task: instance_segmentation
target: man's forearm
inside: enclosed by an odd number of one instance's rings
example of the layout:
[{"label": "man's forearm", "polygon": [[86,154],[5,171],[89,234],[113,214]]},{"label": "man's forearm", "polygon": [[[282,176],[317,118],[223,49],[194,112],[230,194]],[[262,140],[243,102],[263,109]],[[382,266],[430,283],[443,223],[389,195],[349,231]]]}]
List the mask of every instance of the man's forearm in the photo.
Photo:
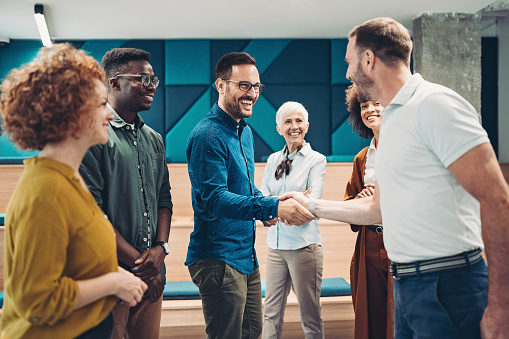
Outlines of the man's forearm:
[{"label": "man's forearm", "polygon": [[509,200],[501,198],[498,202],[492,201],[481,205],[481,218],[483,239],[488,265],[489,278],[488,282],[489,286],[488,291],[488,302],[492,307],[497,305],[502,309],[507,310],[509,306],[509,291],[506,286],[509,279],[509,267],[506,260],[509,256],[509,233],[506,229],[509,218]]},{"label": "man's forearm", "polygon": [[374,202],[374,196],[361,199],[357,199],[346,201],[335,201],[316,199],[314,209],[317,216],[323,218],[358,225],[370,225],[382,222],[379,206]]},{"label": "man's forearm", "polygon": [[170,230],[171,226],[172,210],[163,207],[158,209],[158,216],[156,236],[155,241],[163,241],[168,242],[169,238]]},{"label": "man's forearm", "polygon": [[118,260],[125,265],[131,268],[135,266],[135,260],[139,257],[140,253],[123,238],[116,228],[114,230],[116,235],[117,253]]}]

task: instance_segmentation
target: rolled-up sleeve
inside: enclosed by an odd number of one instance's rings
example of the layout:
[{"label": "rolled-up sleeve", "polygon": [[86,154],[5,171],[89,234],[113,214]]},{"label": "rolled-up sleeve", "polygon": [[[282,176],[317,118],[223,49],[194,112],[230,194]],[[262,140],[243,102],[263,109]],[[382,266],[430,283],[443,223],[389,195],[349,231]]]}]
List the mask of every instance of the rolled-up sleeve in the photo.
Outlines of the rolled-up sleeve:
[{"label": "rolled-up sleeve", "polygon": [[[21,215],[17,221],[18,230],[7,245],[12,247],[14,260],[10,263],[11,267],[10,284],[18,287],[10,290],[12,294],[6,297],[12,299],[17,313],[24,319],[33,324],[46,324],[53,325],[60,320],[69,317],[76,306],[79,289],[77,282],[68,277],[63,276],[69,238],[65,218],[58,209],[58,205],[55,201],[40,200],[37,204]],[[39,227],[25,227],[34,223],[39,223]],[[43,225],[51,225],[51,232],[47,227]]]}]

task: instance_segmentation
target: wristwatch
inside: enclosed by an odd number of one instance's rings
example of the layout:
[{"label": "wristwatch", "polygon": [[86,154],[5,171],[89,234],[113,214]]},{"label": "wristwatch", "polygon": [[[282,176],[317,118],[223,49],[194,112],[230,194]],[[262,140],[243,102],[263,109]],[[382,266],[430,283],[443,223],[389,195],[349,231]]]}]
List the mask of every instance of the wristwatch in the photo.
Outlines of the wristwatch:
[{"label": "wristwatch", "polygon": [[168,255],[170,251],[170,249],[169,244],[165,241],[158,241],[154,243],[154,247],[158,245],[162,247],[166,255]]}]

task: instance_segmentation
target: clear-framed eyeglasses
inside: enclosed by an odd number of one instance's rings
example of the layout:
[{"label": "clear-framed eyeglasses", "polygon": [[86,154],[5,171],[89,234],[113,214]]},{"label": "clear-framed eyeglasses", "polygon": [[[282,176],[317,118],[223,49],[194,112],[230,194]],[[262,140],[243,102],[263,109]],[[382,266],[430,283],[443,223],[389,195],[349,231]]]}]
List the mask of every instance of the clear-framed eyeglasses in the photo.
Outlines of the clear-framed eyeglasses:
[{"label": "clear-framed eyeglasses", "polygon": [[157,88],[160,82],[159,78],[156,76],[150,76],[147,74],[118,74],[113,77],[113,78],[124,77],[130,77],[141,78],[141,82],[144,87],[148,87],[151,83]]},{"label": "clear-framed eyeglasses", "polygon": [[227,82],[238,83],[238,86],[241,91],[248,92],[252,89],[250,88],[254,88],[255,92],[255,93],[259,93],[262,92],[262,91],[265,86],[266,85],[260,84],[251,84],[250,82],[246,81],[237,81],[222,79],[223,80]]}]

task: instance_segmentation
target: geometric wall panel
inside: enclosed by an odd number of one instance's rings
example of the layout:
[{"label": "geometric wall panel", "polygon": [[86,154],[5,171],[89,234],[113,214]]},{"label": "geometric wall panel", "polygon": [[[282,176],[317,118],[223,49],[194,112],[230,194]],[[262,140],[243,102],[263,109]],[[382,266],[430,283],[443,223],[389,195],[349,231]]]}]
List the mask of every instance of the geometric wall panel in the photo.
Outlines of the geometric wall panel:
[{"label": "geometric wall panel", "polygon": [[189,110],[193,106],[197,100],[201,98],[206,91],[210,89],[210,85],[189,85],[183,86],[166,86],[166,91],[165,125],[165,131],[171,130],[174,126]]},{"label": "geometric wall panel", "polygon": [[300,84],[307,85],[330,84],[330,40],[326,39],[294,39],[282,52],[279,56],[263,74],[262,82],[268,85],[281,84]]},{"label": "geometric wall panel", "polygon": [[[98,40],[71,42],[76,46],[85,49],[97,60],[101,60],[106,51],[115,47],[132,47],[144,49],[151,53],[150,62],[161,81],[150,110],[140,113],[147,124],[164,136],[167,157],[173,162],[185,162],[185,147],[190,131],[207,113],[219,97],[214,85],[215,77],[215,64],[225,53],[245,51],[255,57],[261,81],[266,86],[257,103],[252,117],[247,120],[252,129],[255,142],[255,160],[259,161],[274,152],[282,149],[285,142],[275,129],[275,112],[285,101],[296,101],[302,103],[309,112],[310,128],[306,137],[314,149],[325,155],[354,155],[367,143],[354,134],[347,122],[348,115],[344,101],[344,91],[349,84],[345,76],[347,66],[344,59],[348,39],[243,39],[189,40]],[[0,50],[0,74],[6,74],[9,70],[33,59],[41,46],[40,41],[15,41]],[[15,147],[4,137],[0,140],[9,144],[1,147],[0,158],[9,150],[18,154]]]},{"label": "geometric wall panel", "polygon": [[347,39],[331,39],[331,82],[333,85],[340,84],[345,84],[350,85],[351,83],[346,77],[346,73],[348,66],[345,60],[346,49],[348,41]]},{"label": "geometric wall panel", "polygon": [[347,89],[347,85],[333,85],[331,89],[332,93],[331,104],[331,111],[332,109],[331,118],[331,123],[332,131],[334,131],[346,120],[348,120],[350,113],[348,112],[345,97],[346,96],[345,91]]},{"label": "geometric wall panel", "polygon": [[279,56],[281,52],[285,50],[292,40],[290,39],[254,39],[244,48],[243,52],[247,53],[256,59],[257,67],[262,83],[264,83],[263,76],[265,72]]},{"label": "geometric wall panel", "polygon": [[210,40],[165,40],[166,85],[187,85],[191,84],[198,85],[210,85],[211,81],[209,74],[211,69],[210,60]]},{"label": "geometric wall panel", "polygon": [[126,42],[126,40],[90,40],[85,42],[79,47],[82,49],[87,51],[89,55],[93,57],[101,64],[102,59],[106,52],[114,48],[121,48]]},{"label": "geometric wall panel", "polygon": [[195,126],[210,110],[210,95],[211,89],[208,89],[196,102],[189,110],[174,126],[166,135],[166,155],[169,161],[174,162],[186,162],[186,144],[190,133]]},{"label": "geometric wall panel", "polygon": [[332,154],[345,155],[355,155],[362,149],[370,144],[370,140],[359,137],[355,131],[352,131],[352,125],[349,124],[347,119],[340,126],[337,130],[332,133]]},{"label": "geometric wall panel", "polygon": [[247,122],[252,129],[267,145],[272,152],[279,150],[285,145],[284,138],[280,136],[276,129],[275,116],[277,109],[272,106],[265,98],[263,95],[260,95],[253,109],[253,114],[250,118],[246,119]]}]

